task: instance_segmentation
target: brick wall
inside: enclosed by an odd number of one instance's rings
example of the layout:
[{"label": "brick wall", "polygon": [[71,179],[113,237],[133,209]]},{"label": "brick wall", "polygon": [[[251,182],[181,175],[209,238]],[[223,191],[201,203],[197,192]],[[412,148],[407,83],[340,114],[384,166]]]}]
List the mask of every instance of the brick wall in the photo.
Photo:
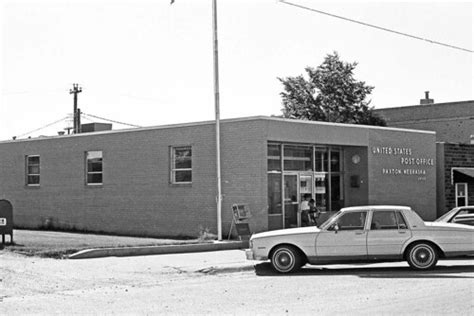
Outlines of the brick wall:
[{"label": "brick wall", "polygon": [[377,109],[375,112],[385,118],[388,126],[400,128],[404,128],[434,131],[438,134],[436,140],[439,142],[470,143],[470,135],[474,134],[474,101],[463,101],[457,102],[441,103],[425,105],[408,106],[393,108]]},{"label": "brick wall", "polygon": [[436,146],[434,133],[419,133],[414,131],[378,129],[371,131],[368,151],[369,167],[369,203],[374,204],[407,205],[411,207],[425,220],[435,220],[436,214]]},{"label": "brick wall", "polygon": [[[445,143],[443,147],[444,157],[444,187],[445,197],[444,212],[456,206],[455,205],[455,185],[451,183],[452,169],[456,167],[461,168],[474,168],[474,145],[464,144],[457,144]],[[474,179],[464,176],[455,174],[454,182],[468,182],[468,205],[474,205]]]},{"label": "brick wall", "polygon": [[[58,228],[108,232],[130,235],[169,236],[197,236],[201,228],[217,232],[216,196],[215,127],[211,123],[186,126],[139,130],[127,132],[109,132],[7,142],[0,143],[0,199],[7,199],[13,204],[15,224],[20,227],[39,227],[48,222]],[[222,126],[223,212],[223,227],[224,233],[229,229],[231,221],[231,203],[247,203],[257,212],[262,212],[262,200],[267,201],[264,178],[265,149],[261,135],[255,122],[243,122],[235,129],[232,124]],[[192,145],[193,154],[193,182],[189,185],[173,185],[169,183],[170,159],[170,146]],[[85,151],[101,150],[103,154],[103,185],[96,187],[85,186]],[[25,155],[41,155],[41,187],[25,187]]]}]

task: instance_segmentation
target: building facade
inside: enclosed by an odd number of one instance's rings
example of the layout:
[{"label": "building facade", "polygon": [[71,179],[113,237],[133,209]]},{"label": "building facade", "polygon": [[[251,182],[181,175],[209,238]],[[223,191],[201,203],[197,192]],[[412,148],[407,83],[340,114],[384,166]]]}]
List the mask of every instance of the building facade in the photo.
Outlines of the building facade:
[{"label": "building facade", "polygon": [[[13,206],[15,226],[25,228],[48,227],[120,234],[163,237],[168,236],[197,236],[202,228],[217,232],[216,195],[215,122],[206,122],[116,131],[103,131],[92,133],[0,142],[0,198],[9,201]],[[251,212],[250,229],[254,232],[299,226],[297,211],[303,196],[309,195],[316,200],[317,207],[328,216],[342,207],[369,204],[401,204],[411,206],[426,220],[436,219],[436,133],[401,129],[303,121],[264,117],[221,120],[222,218],[223,233],[227,234],[232,223],[232,204],[245,204]]]}]

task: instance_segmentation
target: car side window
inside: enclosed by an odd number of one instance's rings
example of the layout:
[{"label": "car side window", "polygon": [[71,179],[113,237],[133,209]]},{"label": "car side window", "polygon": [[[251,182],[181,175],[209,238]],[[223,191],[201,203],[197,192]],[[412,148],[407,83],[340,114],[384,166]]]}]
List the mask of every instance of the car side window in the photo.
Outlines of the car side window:
[{"label": "car side window", "polygon": [[360,212],[350,212],[346,213],[339,217],[335,223],[331,227],[329,230],[334,230],[334,228],[337,224],[339,230],[364,230],[367,215],[367,211],[362,211]]},{"label": "car side window", "polygon": [[398,229],[397,216],[398,212],[392,211],[374,211],[372,218],[371,226],[371,230],[388,229]]},{"label": "car side window", "polygon": [[408,226],[402,214],[398,211],[399,212],[396,212],[397,217],[398,229],[407,229],[408,227]]}]

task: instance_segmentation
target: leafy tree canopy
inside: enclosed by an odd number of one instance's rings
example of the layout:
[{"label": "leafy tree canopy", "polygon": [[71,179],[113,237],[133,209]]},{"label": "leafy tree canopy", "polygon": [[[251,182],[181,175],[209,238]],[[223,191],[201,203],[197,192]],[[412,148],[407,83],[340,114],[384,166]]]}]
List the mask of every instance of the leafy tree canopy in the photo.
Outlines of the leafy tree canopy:
[{"label": "leafy tree canopy", "polygon": [[366,97],[370,95],[374,87],[366,85],[364,81],[357,81],[354,77],[353,72],[358,63],[348,63],[341,61],[336,51],[332,54],[328,54],[321,65],[316,68],[306,67],[305,69],[308,79],[301,75],[294,77],[278,78],[284,87],[284,91],[280,93],[282,99],[283,107],[282,111],[284,117],[290,118],[319,121],[385,126],[386,124],[384,120],[373,112],[373,107],[369,107],[370,100],[366,102]]}]

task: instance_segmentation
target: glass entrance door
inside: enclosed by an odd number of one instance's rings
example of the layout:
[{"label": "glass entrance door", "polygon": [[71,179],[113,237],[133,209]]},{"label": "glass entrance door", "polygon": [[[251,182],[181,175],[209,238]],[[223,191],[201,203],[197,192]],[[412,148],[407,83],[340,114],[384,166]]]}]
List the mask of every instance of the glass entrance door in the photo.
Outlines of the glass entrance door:
[{"label": "glass entrance door", "polygon": [[298,222],[297,217],[298,209],[299,205],[298,196],[298,174],[285,174],[284,177],[284,219],[285,223],[284,227],[286,228],[297,227]]},{"label": "glass entrance door", "polygon": [[314,195],[315,203],[317,210],[321,212],[326,212],[327,210],[328,192],[328,187],[327,174],[323,173],[316,173],[315,176],[315,193]]}]

